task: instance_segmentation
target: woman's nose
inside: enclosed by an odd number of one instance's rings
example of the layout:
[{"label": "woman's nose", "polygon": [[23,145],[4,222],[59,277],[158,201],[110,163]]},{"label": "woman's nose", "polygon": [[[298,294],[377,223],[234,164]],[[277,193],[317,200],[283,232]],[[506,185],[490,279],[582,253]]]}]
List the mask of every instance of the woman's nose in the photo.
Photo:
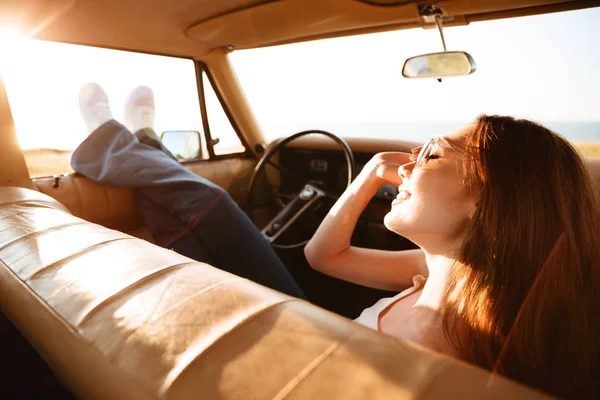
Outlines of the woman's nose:
[{"label": "woman's nose", "polygon": [[398,173],[402,178],[406,179],[410,178],[410,176],[412,173],[415,164],[414,160],[410,162],[405,164],[402,164],[398,169]]}]

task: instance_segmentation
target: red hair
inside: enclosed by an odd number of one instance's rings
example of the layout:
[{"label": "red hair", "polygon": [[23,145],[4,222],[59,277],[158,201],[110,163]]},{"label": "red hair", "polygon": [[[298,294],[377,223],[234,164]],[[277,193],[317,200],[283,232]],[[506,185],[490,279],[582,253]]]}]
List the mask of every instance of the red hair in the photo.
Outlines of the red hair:
[{"label": "red hair", "polygon": [[[448,308],[444,325],[446,335],[466,358],[483,367],[556,395],[569,397],[599,394],[600,368],[600,200],[596,186],[582,158],[565,139],[536,123],[505,116],[479,116],[466,140],[464,168],[467,186],[479,199],[475,214],[467,229],[459,259],[451,271],[445,297]],[[458,319],[465,322],[458,333]]]}]

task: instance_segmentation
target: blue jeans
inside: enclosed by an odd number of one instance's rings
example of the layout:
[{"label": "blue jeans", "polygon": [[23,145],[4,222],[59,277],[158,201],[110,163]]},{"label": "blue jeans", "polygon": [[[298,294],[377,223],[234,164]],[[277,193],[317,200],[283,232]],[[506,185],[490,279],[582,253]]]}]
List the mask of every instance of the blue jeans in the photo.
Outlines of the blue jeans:
[{"label": "blue jeans", "polygon": [[80,144],[73,154],[70,164],[75,171],[95,181],[111,186],[133,188],[138,209],[157,243],[162,246],[171,248],[181,254],[298,298],[306,297],[270,245],[248,217],[222,188],[184,168],[160,142],[155,133],[147,129],[132,134],[121,124],[113,120],[102,125]]}]

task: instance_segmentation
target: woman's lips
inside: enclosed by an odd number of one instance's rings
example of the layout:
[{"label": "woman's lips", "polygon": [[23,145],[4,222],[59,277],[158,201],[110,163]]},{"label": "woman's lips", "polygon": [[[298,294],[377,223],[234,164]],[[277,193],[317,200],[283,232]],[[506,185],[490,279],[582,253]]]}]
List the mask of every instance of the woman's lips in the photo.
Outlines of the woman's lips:
[{"label": "woman's lips", "polygon": [[408,199],[411,195],[408,191],[401,189],[403,190],[400,190],[397,196],[397,198],[404,200]]},{"label": "woman's lips", "polygon": [[410,198],[411,196],[410,192],[400,187],[399,190],[399,192],[397,196],[392,202],[392,206],[396,204],[398,204]]}]

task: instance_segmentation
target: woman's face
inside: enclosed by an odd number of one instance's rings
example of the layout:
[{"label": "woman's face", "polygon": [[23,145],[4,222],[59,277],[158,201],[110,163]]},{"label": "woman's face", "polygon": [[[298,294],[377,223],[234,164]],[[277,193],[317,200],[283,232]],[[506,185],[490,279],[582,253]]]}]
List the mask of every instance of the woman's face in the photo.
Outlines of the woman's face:
[{"label": "woman's face", "polygon": [[[399,195],[392,203],[392,208],[385,217],[384,222],[388,229],[408,238],[422,247],[435,240],[436,245],[442,242],[453,243],[460,238],[467,223],[475,211],[476,199],[472,198],[463,183],[462,159],[463,155],[457,151],[440,143],[433,148],[429,157],[423,159],[419,166],[415,168],[415,160],[400,167],[398,172],[404,182],[399,188]],[[443,137],[457,148],[463,148],[466,136],[472,128],[468,126]],[[415,152],[421,151],[418,147]]]}]

